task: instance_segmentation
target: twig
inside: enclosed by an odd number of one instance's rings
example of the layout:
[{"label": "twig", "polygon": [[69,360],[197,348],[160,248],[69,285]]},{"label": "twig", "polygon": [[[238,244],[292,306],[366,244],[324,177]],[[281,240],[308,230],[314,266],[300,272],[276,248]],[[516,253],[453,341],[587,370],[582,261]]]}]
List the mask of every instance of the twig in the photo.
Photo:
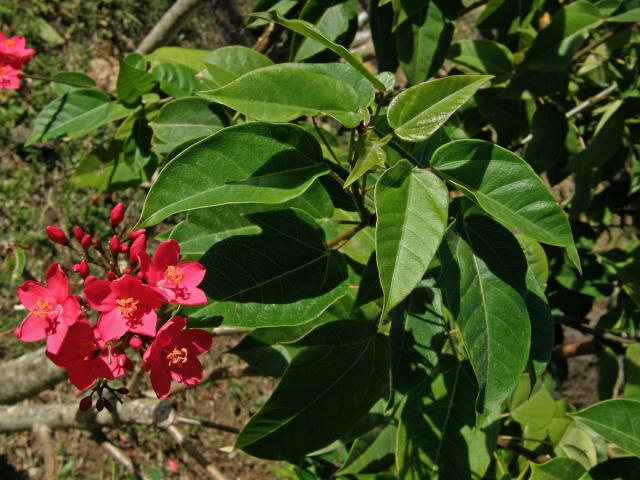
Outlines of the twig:
[{"label": "twig", "polygon": [[205,469],[209,476],[215,480],[227,480],[225,476],[211,463],[205,458],[199,450],[188,437],[186,437],[182,431],[174,425],[170,425],[165,429],[178,445],[201,466]]},{"label": "twig", "polygon": [[338,165],[340,163],[337,156],[336,155],[326,139],[322,131],[318,125],[316,121],[315,117],[311,117],[312,119],[313,124],[321,140],[330,153],[333,158]]},{"label": "twig", "polygon": [[555,316],[554,319],[559,323],[570,328],[577,330],[583,333],[592,335],[605,343],[608,342],[615,344],[629,344],[636,343],[639,339],[632,339],[611,333],[599,331],[586,325],[577,318],[565,316]]},{"label": "twig", "polygon": [[461,17],[482,6],[486,4],[488,0],[480,0],[468,6],[460,13],[459,17]]},{"label": "twig", "polygon": [[217,327],[212,330],[212,335],[217,336],[230,336],[241,335],[249,333],[253,330],[249,328],[235,327]]},{"label": "twig", "polygon": [[34,424],[32,430],[42,453],[44,464],[44,474],[43,478],[46,480],[57,480],[58,476],[59,468],[57,455],[55,447],[51,438],[51,429],[46,425],[38,422]]},{"label": "twig", "polygon": [[201,419],[197,419],[179,416],[177,416],[175,420],[177,422],[192,425],[200,426],[210,428],[235,434],[239,434],[241,432],[238,428]]},{"label": "twig", "polygon": [[543,454],[539,455],[507,437],[499,436],[497,442],[498,446],[506,450],[512,451],[526,458],[535,463],[543,463],[550,460],[551,456],[547,454]]},{"label": "twig", "polygon": [[583,57],[587,55],[593,50],[613,37],[617,34],[631,26],[626,24],[621,24],[614,28],[604,33],[600,37],[578,51],[573,57],[572,62],[575,62],[579,60]]},{"label": "twig", "polygon": [[136,466],[128,455],[109,441],[105,434],[99,429],[92,430],[92,439],[99,444],[101,448],[129,473],[137,479],[146,480],[148,477]]},{"label": "twig", "polygon": [[367,223],[361,222],[332,239],[326,242],[326,247],[328,250],[335,249],[339,249],[345,243],[361,230],[367,226]]},{"label": "twig", "polygon": [[268,48],[270,42],[270,38],[274,31],[275,27],[275,23],[270,23],[264,30],[253,46],[254,50],[260,53],[264,53]]},{"label": "twig", "polygon": [[564,359],[597,353],[598,347],[595,341],[591,339],[577,342],[573,342],[564,344],[556,345],[553,351],[556,356]]}]

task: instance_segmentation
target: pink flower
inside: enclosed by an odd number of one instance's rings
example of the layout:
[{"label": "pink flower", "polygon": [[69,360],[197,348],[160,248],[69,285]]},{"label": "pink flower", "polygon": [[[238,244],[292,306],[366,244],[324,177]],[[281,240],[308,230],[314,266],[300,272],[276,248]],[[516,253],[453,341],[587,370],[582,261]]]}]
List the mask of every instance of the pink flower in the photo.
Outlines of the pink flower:
[{"label": "pink flower", "polygon": [[174,240],[169,240],[160,244],[151,263],[146,252],[142,252],[138,255],[141,271],[148,284],[163,296],[170,303],[186,305],[192,305],[207,304],[207,299],[205,293],[197,287],[202,281],[206,273],[204,268],[199,262],[191,261],[179,263],[180,251],[179,244]]},{"label": "pink flower", "polygon": [[0,63],[7,64],[16,69],[21,69],[31,58],[35,54],[35,50],[26,47],[26,40],[24,36],[14,36],[10,39],[0,32]]},{"label": "pink flower", "polygon": [[158,398],[163,399],[169,395],[171,386],[171,380],[188,385],[195,385],[201,381],[203,373],[203,368],[197,356],[206,352],[211,348],[212,340],[211,334],[201,329],[183,329],[186,324],[186,319],[180,316],[176,316],[161,327],[155,339],[144,353],[143,358],[143,368],[150,372],[152,386]]},{"label": "pink flower", "polygon": [[14,68],[10,65],[6,64],[0,64],[0,90],[6,89],[11,90],[17,90],[20,86],[20,78],[21,71]]},{"label": "pink flower", "polygon": [[88,303],[93,309],[102,313],[97,324],[97,328],[102,338],[106,341],[118,339],[128,331],[142,335],[155,337],[157,317],[154,309],[159,308],[163,302],[162,297],[149,287],[145,285],[138,279],[130,275],[125,275],[113,281],[96,280],[88,284],[83,291]]},{"label": "pink flower", "polygon": [[114,379],[124,374],[126,368],[130,366],[127,357],[122,353],[107,349],[95,328],[84,319],[70,326],[59,351],[55,354],[48,352],[48,357],[57,365],[67,369],[70,381],[80,390],[84,390],[92,386],[98,378],[104,378],[108,380]]},{"label": "pink flower", "polygon": [[20,326],[14,330],[14,334],[22,341],[31,342],[47,339],[47,351],[53,353],[57,352],[67,332],[68,327],[74,324],[81,314],[80,307],[76,298],[69,295],[68,280],[58,263],[52,263],[46,273],[46,286],[33,281],[26,281],[18,287],[17,292],[20,300],[30,313]]}]

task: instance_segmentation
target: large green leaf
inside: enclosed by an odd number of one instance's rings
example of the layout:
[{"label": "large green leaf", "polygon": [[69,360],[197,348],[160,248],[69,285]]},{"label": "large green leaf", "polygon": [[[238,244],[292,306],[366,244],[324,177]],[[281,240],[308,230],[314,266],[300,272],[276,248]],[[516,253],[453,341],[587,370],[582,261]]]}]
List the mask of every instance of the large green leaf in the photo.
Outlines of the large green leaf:
[{"label": "large green leaf", "polygon": [[376,427],[372,430],[361,436],[355,440],[343,465],[337,474],[340,475],[354,475],[361,472],[365,473],[381,471],[393,465],[395,456],[397,429],[396,425],[392,423],[388,423]]},{"label": "large green leaf", "polygon": [[210,54],[203,57],[203,61],[213,81],[220,87],[225,85],[245,74],[251,71],[268,66],[273,65],[273,62],[266,56],[250,48],[238,45],[218,48]]},{"label": "large green leaf", "polygon": [[276,22],[297,33],[313,40],[321,44],[341,57],[358,71],[374,85],[377,90],[382,91],[386,89],[383,83],[378,79],[363,65],[361,61],[352,54],[344,47],[333,42],[324,35],[317,27],[310,23],[303,20],[290,20],[283,17],[276,11],[271,12],[255,13],[250,16],[266,20],[269,22]]},{"label": "large green leaf", "polygon": [[154,65],[161,63],[177,63],[198,71],[204,70],[205,66],[203,58],[208,55],[210,51],[201,49],[177,47],[160,47],[152,52],[151,54],[146,55],[146,59],[150,61]]},{"label": "large green leaf", "polygon": [[624,362],[624,397],[628,399],[640,400],[640,343],[635,343],[626,347]]},{"label": "large green leaf", "polygon": [[216,243],[234,235],[246,235],[259,234],[261,231],[260,227],[249,220],[246,215],[265,211],[290,207],[301,209],[317,219],[328,218],[332,215],[333,207],[329,195],[319,182],[315,182],[311,187],[300,196],[282,204],[273,205],[257,204],[237,204],[206,208],[189,211],[187,219],[177,224],[170,235],[180,243],[182,258],[197,259]]},{"label": "large green leaf", "polygon": [[543,71],[552,71],[568,67],[572,60],[573,56],[584,40],[589,29],[594,28],[602,22],[598,8],[592,3],[586,0],[579,0],[563,7],[554,14],[550,25],[539,33],[527,53],[524,64],[528,69]]},{"label": "large green leaf", "polygon": [[491,77],[483,75],[456,75],[424,83],[410,88],[401,93],[391,102],[387,114],[389,124],[393,129],[396,135],[404,140],[416,142],[428,139],[434,132],[444,124],[455,111],[459,108]]},{"label": "large green leaf", "polygon": [[230,107],[251,118],[264,121],[283,122],[289,121],[303,115],[314,115],[325,113],[334,117],[349,128],[354,128],[361,121],[360,100],[356,90],[346,82],[334,76],[310,70],[301,64],[278,64],[249,72],[220,88],[199,93],[202,97]]},{"label": "large green leaf", "polygon": [[395,32],[396,48],[400,65],[410,84],[415,85],[422,82],[436,73],[444,61],[451,42],[454,28],[452,22],[444,15],[437,2],[420,2],[413,2],[419,5],[419,10],[412,14],[398,26]]},{"label": "large green leaf", "polygon": [[142,55],[134,53],[120,61],[120,69],[117,80],[116,90],[118,100],[127,106],[135,106],[140,100],[142,96],[152,90],[158,81],[153,75],[146,71],[146,61]]},{"label": "large green leaf", "polygon": [[433,377],[412,391],[408,396],[402,410],[397,440],[396,462],[399,480],[421,480],[426,479],[467,480],[471,478],[482,478],[491,461],[491,453],[495,445],[496,435],[491,428],[476,429],[476,414],[472,400],[479,392],[468,363],[458,363],[449,356],[443,356]]},{"label": "large green leaf", "polygon": [[195,97],[188,97],[172,101],[164,105],[155,119],[150,125],[153,131],[157,141],[172,148],[189,141],[211,135],[224,127],[223,121],[215,112],[209,102],[203,99]]},{"label": "large green leaf", "polygon": [[576,461],[569,458],[562,457],[558,457],[541,464],[532,464],[531,467],[532,471],[531,480],[579,480],[586,471],[583,465]]},{"label": "large green leaf", "polygon": [[130,111],[115,102],[111,102],[108,96],[99,90],[91,89],[76,89],[65,94],[53,101],[43,108],[34,121],[32,135],[26,143],[27,146],[40,141],[44,142],[63,136],[79,137],[87,134],[112,121],[126,116]]},{"label": "large green leaf", "polygon": [[525,151],[524,157],[532,166],[536,172],[543,172],[552,169],[558,162],[562,154],[565,150],[565,146],[568,129],[568,121],[564,114],[554,107],[548,104],[537,106],[532,122],[532,138]]},{"label": "large green leaf", "polygon": [[157,78],[160,83],[160,89],[165,93],[176,98],[185,97],[192,95],[199,89],[200,84],[196,77],[196,71],[183,65],[172,63],[162,63],[155,66],[152,71],[153,76]]},{"label": "large green leaf", "polygon": [[294,459],[328,445],[347,431],[359,417],[365,415],[388,387],[388,368],[387,347],[385,337],[376,333],[375,325],[367,322],[344,320],[323,325],[294,344],[303,350],[296,355],[270,399],[250,420],[238,437],[236,447],[254,456],[271,459]]},{"label": "large green leaf", "polygon": [[490,411],[496,408],[514,389],[527,362],[530,345],[531,329],[524,297],[526,293],[526,260],[519,244],[509,231],[487,217],[480,215],[472,215],[466,218],[447,233],[441,249],[442,272],[440,281],[446,298],[446,302],[461,330],[467,351],[480,385],[480,393],[477,404],[480,410]]},{"label": "large green leaf", "polygon": [[507,47],[495,41],[478,39],[467,39],[453,43],[448,53],[448,57],[458,66],[465,71],[482,74],[487,74],[495,76],[496,81],[502,81],[508,78],[513,72],[513,60],[511,52]]},{"label": "large green leaf", "polygon": [[274,125],[263,123],[248,123],[222,130],[192,146],[177,156],[165,167],[147,195],[140,221],[141,225],[153,225],[176,213],[206,207],[238,203],[261,203],[270,204],[281,203],[300,195],[307,190],[317,177],[326,173],[327,169],[321,164],[322,156],[320,147],[315,139],[301,128],[293,125]]},{"label": "large green leaf", "polygon": [[572,415],[577,422],[583,424],[602,436],[607,440],[618,445],[636,456],[640,456],[640,424],[638,420],[640,416],[640,401],[623,399],[615,399],[601,402],[593,405]]},{"label": "large green leaf", "polygon": [[202,286],[211,302],[190,315],[195,318],[221,317],[227,326],[260,327],[302,324],[315,318],[346,293],[348,286],[347,268],[343,255],[337,251],[326,249],[323,231],[308,214],[301,211],[283,210],[253,214],[244,216],[262,230],[258,235],[237,235],[215,243],[200,260],[207,270]]},{"label": "large green leaf", "polygon": [[[568,220],[548,189],[527,163],[516,155],[505,149],[491,143],[479,140],[459,140],[447,144],[439,148],[432,157],[432,163],[434,170],[463,192],[487,212],[510,229],[515,229],[538,241],[567,248],[568,252],[575,251],[571,230]],[[579,261],[576,254],[570,259],[579,269]]]},{"label": "large green leaf", "polygon": [[414,169],[408,161],[401,161],[395,166],[387,170],[377,182],[375,190],[375,201],[377,217],[376,228],[376,243],[377,261],[381,284],[384,294],[383,316],[410,294],[422,278],[435,254],[442,239],[447,224],[448,206],[448,192],[443,182],[436,176],[424,170]]}]

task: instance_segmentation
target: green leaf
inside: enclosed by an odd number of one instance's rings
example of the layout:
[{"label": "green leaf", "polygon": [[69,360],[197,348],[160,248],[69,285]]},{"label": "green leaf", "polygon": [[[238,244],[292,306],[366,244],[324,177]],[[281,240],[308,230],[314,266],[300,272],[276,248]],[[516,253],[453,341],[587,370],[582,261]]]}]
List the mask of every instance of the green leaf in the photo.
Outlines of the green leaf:
[{"label": "green leaf", "polygon": [[[60,96],[72,91],[85,88],[92,88],[96,87],[96,82],[90,77],[84,73],[71,71],[61,71],[52,76],[53,80],[52,87],[54,92]],[[66,83],[58,83],[60,82],[68,82],[76,85],[70,85]]]},{"label": "green leaf", "polygon": [[619,366],[616,353],[609,347],[605,345],[598,354],[596,367],[598,378],[597,384],[598,400],[604,400],[613,398],[615,394],[615,388],[617,383],[619,371]]},{"label": "green leaf", "polygon": [[515,238],[504,228],[485,216],[473,215],[466,218],[447,233],[441,249],[442,272],[440,280],[447,304],[461,330],[468,353],[480,386],[480,393],[477,404],[480,411],[490,411],[496,408],[514,389],[528,358],[531,335],[531,329],[524,297],[526,290],[525,282],[526,264],[523,252]]},{"label": "green leaf", "polygon": [[[432,164],[435,170],[497,220],[510,229],[514,229],[540,242],[575,249],[568,219],[554,199],[551,193],[529,165],[519,157],[507,150],[491,143],[479,140],[459,140],[447,144],[439,148],[432,157]],[[581,268],[576,258],[571,258],[576,267]]]},{"label": "green leaf", "polygon": [[438,367],[430,381],[425,381],[408,395],[402,409],[397,441],[396,461],[399,480],[422,480],[432,478],[438,478],[450,480],[477,478],[482,478],[491,461],[491,452],[495,446],[496,436],[489,427],[476,430],[476,414],[472,400],[477,394],[478,390],[468,363],[458,363],[449,356],[442,356]]},{"label": "green leaf", "polygon": [[112,121],[125,116],[130,112],[119,105],[110,101],[108,96],[103,92],[93,89],[78,89],[65,94],[48,104],[38,115],[34,121],[32,135],[26,143],[27,146],[37,142],[43,142],[63,136],[79,137],[87,134]]},{"label": "green leaf", "polygon": [[611,17],[605,20],[608,22],[621,23],[635,23],[640,21],[640,7],[636,8],[632,8],[620,14]]},{"label": "green leaf", "polygon": [[391,102],[387,114],[389,125],[394,129],[394,133],[401,139],[414,142],[426,140],[449,119],[452,114],[459,108],[491,77],[483,75],[457,75],[431,81],[409,88],[400,94]]},{"label": "green leaf", "polygon": [[371,254],[362,273],[355,302],[353,306],[354,310],[368,303],[383,297],[383,293],[380,284],[375,249]]},{"label": "green leaf", "polygon": [[607,400],[593,405],[572,415],[577,422],[588,427],[609,441],[614,443],[636,456],[640,456],[640,424],[637,420],[640,416],[640,401],[621,399]]},{"label": "green leaf", "polygon": [[524,251],[527,262],[541,290],[545,290],[549,274],[549,268],[547,256],[543,248],[540,243],[522,234],[519,233],[515,235]]},{"label": "green leaf", "polygon": [[368,145],[362,155],[358,159],[356,163],[353,167],[348,177],[343,186],[345,189],[358,180],[366,173],[373,168],[377,166],[384,167],[387,158],[384,146],[378,143],[373,143]]},{"label": "green leaf", "polygon": [[388,365],[386,339],[376,332],[375,325],[367,322],[344,320],[323,325],[295,343],[296,347],[304,349],[296,355],[270,399],[250,420],[238,437],[236,447],[254,456],[271,459],[294,459],[328,445],[345,433],[356,420],[366,414],[388,387],[387,369]]},{"label": "green leaf", "polygon": [[531,480],[579,480],[586,471],[583,465],[576,461],[569,458],[557,457],[549,461],[539,464],[532,463],[531,466],[532,473]]},{"label": "green leaf", "polygon": [[247,73],[260,68],[273,65],[273,62],[266,56],[250,48],[238,45],[219,48],[202,59],[213,81],[220,87],[225,85],[235,80],[241,76]]},{"label": "green leaf", "polygon": [[640,470],[640,459],[633,457],[621,457],[608,460],[597,465],[592,468],[579,479],[581,480],[623,480],[631,478]]},{"label": "green leaf", "polygon": [[369,20],[372,39],[375,49],[377,66],[380,72],[395,72],[399,64],[394,35],[393,30],[393,11],[391,5],[382,5],[374,1],[369,4]]},{"label": "green leaf", "polygon": [[502,44],[495,41],[478,39],[467,39],[453,43],[447,55],[453,62],[463,70],[474,73],[493,75],[496,82],[504,81],[512,75],[514,67],[512,55],[510,50]]},{"label": "green leaf", "polygon": [[442,239],[447,224],[448,206],[448,192],[443,182],[430,172],[413,168],[409,162],[402,161],[388,170],[379,178],[375,188],[375,201],[377,217],[376,228],[376,241],[377,261],[381,284],[384,294],[383,316],[407,297],[421,280],[435,254]]},{"label": "green leaf", "polygon": [[324,75],[306,68],[300,64],[278,64],[249,72],[224,86],[214,90],[198,92],[203,98],[228,106],[251,118],[264,121],[283,122],[289,121],[303,115],[314,115],[325,113],[334,117],[349,128],[355,128],[361,120],[360,101],[358,94],[349,83],[330,75]]},{"label": "green leaf", "polygon": [[353,55],[344,47],[333,42],[324,35],[317,27],[310,23],[303,20],[289,20],[283,17],[276,11],[271,12],[255,13],[251,14],[252,17],[259,18],[271,22],[277,23],[299,34],[316,41],[335,53],[345,60],[373,84],[378,91],[385,91],[385,85],[379,80]]},{"label": "green leaf", "polygon": [[140,221],[141,226],[153,225],[176,213],[207,207],[238,203],[259,203],[272,204],[281,203],[300,195],[307,190],[316,178],[326,173],[327,169],[322,164],[321,150],[316,140],[302,129],[293,125],[273,125],[262,123],[249,123],[221,130],[213,135],[190,147],[176,157],[165,167],[147,195]]},{"label": "green leaf", "polygon": [[422,2],[416,2],[421,8],[399,25],[395,32],[396,48],[400,65],[410,84],[415,85],[434,75],[442,65],[444,61],[451,42],[454,28],[452,22],[444,15],[437,2]]},{"label": "green leaf", "polygon": [[253,204],[226,205],[195,210],[188,212],[187,219],[177,224],[170,235],[180,243],[182,258],[197,259],[216,243],[232,236],[259,234],[261,230],[259,226],[249,220],[245,215],[266,211],[291,207],[303,210],[315,218],[318,219],[331,217],[333,208],[329,195],[319,182],[315,182],[311,187],[300,196],[282,204],[273,205]]},{"label": "green leaf", "polygon": [[165,93],[176,98],[185,97],[192,95],[198,90],[200,85],[196,77],[196,71],[188,67],[179,64],[169,63],[162,63],[154,67],[152,71],[153,76],[160,82],[160,89]]},{"label": "green leaf", "polygon": [[177,47],[160,47],[144,57],[154,65],[161,63],[176,63],[183,65],[196,71],[201,71],[206,67],[202,59],[210,53],[210,51],[201,49]]},{"label": "green leaf", "polygon": [[[357,18],[359,7],[357,0],[342,0],[328,4],[323,0],[307,1],[300,15],[300,20],[304,20],[314,25],[318,31],[324,35],[327,39],[337,44],[341,43],[348,47],[353,37],[357,24]],[[326,50],[327,46],[311,38],[303,37],[301,42],[298,37],[292,41],[293,61],[301,62],[314,56]]]},{"label": "green leaf", "polygon": [[537,173],[547,171],[555,167],[565,149],[566,138],[568,131],[568,121],[564,114],[551,105],[545,104],[537,107],[532,121],[532,138],[526,148],[524,157]]},{"label": "green leaf", "polygon": [[336,475],[354,475],[361,472],[365,473],[372,472],[377,472],[387,468],[394,464],[396,444],[397,426],[391,423],[377,427],[356,439],[353,444],[344,463]]},{"label": "green leaf", "polygon": [[195,319],[221,317],[227,326],[258,327],[292,325],[302,324],[319,316],[332,304],[346,293],[348,286],[348,277],[344,256],[337,251],[326,249],[323,231],[308,214],[298,210],[284,210],[245,215],[251,222],[260,227],[260,235],[237,235],[215,243],[200,260],[208,272],[201,286],[210,299],[210,303],[189,315]]},{"label": "green leaf", "polygon": [[626,347],[624,362],[624,397],[628,399],[640,400],[640,343],[635,343]]},{"label": "green leaf", "polygon": [[527,292],[525,299],[531,326],[531,335],[530,358],[535,377],[541,376],[551,359],[554,345],[555,333],[555,323],[551,311],[541,287],[535,277],[531,265],[529,265],[526,278]]},{"label": "green leaf", "polygon": [[515,406],[511,406],[511,417],[525,427],[529,427],[535,429],[541,429],[546,427],[552,420],[554,416],[555,406],[555,401],[551,394],[546,388],[542,382],[538,382],[534,390],[526,401]]},{"label": "green leaf", "polygon": [[261,375],[275,377],[281,377],[289,364],[290,358],[289,354],[284,346],[278,345],[273,345],[260,341],[259,337],[252,334],[245,337],[228,352],[237,356],[252,367]]},{"label": "green leaf", "polygon": [[164,105],[156,118],[150,125],[157,140],[168,145],[172,148],[189,141],[211,135],[224,127],[223,121],[214,111],[211,105],[206,100],[195,97],[189,97],[172,101]]},{"label": "green leaf", "polygon": [[157,83],[157,79],[151,74],[146,71],[146,62],[142,55],[136,53],[128,55],[124,60],[120,59],[120,69],[117,80],[116,90],[118,100],[126,106],[134,106],[140,102],[142,95],[150,92]]},{"label": "green leaf", "polygon": [[550,71],[563,69],[569,66],[575,53],[583,42],[589,30],[596,27],[602,22],[598,8],[587,0],[579,0],[563,7],[554,14],[550,25],[540,32],[529,49],[523,63],[528,69],[542,71]]}]

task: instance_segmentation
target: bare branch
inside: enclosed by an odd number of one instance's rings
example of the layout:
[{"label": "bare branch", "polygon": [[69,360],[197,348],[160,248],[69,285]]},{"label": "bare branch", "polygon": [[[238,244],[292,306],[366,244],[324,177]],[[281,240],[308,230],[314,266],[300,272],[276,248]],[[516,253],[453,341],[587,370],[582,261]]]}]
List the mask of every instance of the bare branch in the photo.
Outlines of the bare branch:
[{"label": "bare branch", "polygon": [[59,467],[56,449],[51,437],[51,430],[48,426],[38,422],[34,424],[32,430],[42,453],[44,464],[44,480],[57,480],[59,476]]},{"label": "bare branch", "polygon": [[46,357],[44,347],[5,363],[0,370],[0,404],[11,404],[23,399],[31,397],[53,386],[66,378],[66,371],[55,365]]}]

